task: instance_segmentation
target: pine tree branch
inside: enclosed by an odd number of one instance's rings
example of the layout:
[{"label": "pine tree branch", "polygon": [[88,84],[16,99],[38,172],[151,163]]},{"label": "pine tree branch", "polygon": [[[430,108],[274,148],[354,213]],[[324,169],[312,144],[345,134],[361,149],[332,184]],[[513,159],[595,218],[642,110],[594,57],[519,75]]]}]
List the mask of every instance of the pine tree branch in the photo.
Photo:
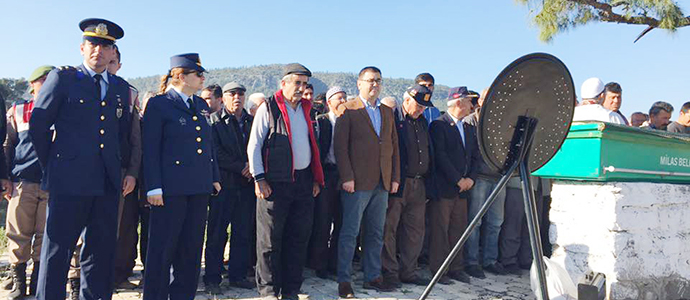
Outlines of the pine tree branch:
[{"label": "pine tree branch", "polygon": [[[658,27],[660,23],[658,19],[646,16],[631,16],[629,17],[613,12],[613,8],[610,4],[604,3],[594,0],[568,0],[582,5],[586,5],[595,8],[600,21],[627,24],[648,25],[651,27]],[[684,27],[690,25],[690,16],[683,18],[684,21],[679,23],[677,27]]]}]

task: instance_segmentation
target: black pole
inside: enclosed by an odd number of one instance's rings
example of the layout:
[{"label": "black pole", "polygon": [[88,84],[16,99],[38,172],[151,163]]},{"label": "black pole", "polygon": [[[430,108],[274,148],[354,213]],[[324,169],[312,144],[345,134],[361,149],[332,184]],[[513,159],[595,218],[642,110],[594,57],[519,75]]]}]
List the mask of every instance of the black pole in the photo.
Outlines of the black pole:
[{"label": "black pole", "polygon": [[498,182],[486,201],[482,206],[480,210],[470,223],[460,239],[456,244],[449,255],[438,270],[429,284],[425,289],[419,300],[425,300],[428,296],[435,285],[448,268],[453,260],[462,249],[462,247],[483,216],[484,216],[499,194],[504,188],[511,176],[514,172],[518,165],[517,161],[509,170]]},{"label": "black pole", "polygon": [[542,300],[548,300],[548,292],[546,286],[545,268],[543,258],[543,253],[538,223],[537,214],[536,202],[531,182],[531,176],[528,170],[528,160],[526,159],[520,163],[519,171],[522,182],[522,188],[524,203],[526,217],[530,238],[533,260],[537,267],[537,272],[539,280],[539,294]]}]

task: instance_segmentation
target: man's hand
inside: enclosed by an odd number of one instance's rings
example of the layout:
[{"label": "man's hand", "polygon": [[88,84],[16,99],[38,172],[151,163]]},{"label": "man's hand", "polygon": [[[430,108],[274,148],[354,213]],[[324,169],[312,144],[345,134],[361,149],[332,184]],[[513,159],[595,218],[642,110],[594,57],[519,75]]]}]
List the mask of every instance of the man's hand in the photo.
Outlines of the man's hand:
[{"label": "man's hand", "polygon": [[126,175],[124,179],[122,184],[123,196],[126,196],[133,191],[136,185],[136,180],[133,176],[129,175]]},{"label": "man's hand", "polygon": [[218,194],[221,190],[222,188],[220,183],[218,182],[213,182],[214,194],[214,195],[218,195]]},{"label": "man's hand", "polygon": [[468,177],[467,179],[466,177],[467,186],[467,190],[469,190],[473,187],[474,183],[473,179],[472,179]]},{"label": "man's hand", "polygon": [[245,166],[241,172],[242,176],[247,177],[245,178],[251,179],[252,177],[252,176],[249,170],[249,164],[247,163],[245,163]]},{"label": "man's hand", "polygon": [[352,181],[343,182],[342,185],[342,189],[347,192],[350,193],[354,193],[355,191],[355,184],[354,180],[350,180]]},{"label": "man's hand", "polygon": [[321,189],[320,184],[315,182],[313,183],[312,196],[315,197],[320,193]]},{"label": "man's hand", "polygon": [[263,180],[259,181],[255,181],[255,195],[256,195],[258,199],[267,199],[272,194],[272,190],[270,186],[266,180]]},{"label": "man's hand", "polygon": [[152,195],[147,197],[147,201],[153,206],[163,206],[164,204],[162,195]]},{"label": "man's hand", "polygon": [[399,188],[399,183],[394,181],[391,184],[391,189],[390,193],[393,194],[397,193]]},{"label": "man's hand", "polygon": [[2,194],[8,201],[11,199],[13,192],[13,187],[14,189],[13,183],[9,180],[5,179],[1,179],[0,182],[0,184],[2,188]]}]

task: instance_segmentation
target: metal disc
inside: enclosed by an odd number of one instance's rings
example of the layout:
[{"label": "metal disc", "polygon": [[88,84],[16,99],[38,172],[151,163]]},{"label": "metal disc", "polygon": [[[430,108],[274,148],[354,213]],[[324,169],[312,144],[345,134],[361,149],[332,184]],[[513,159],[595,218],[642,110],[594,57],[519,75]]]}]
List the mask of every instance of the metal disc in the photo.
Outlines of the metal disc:
[{"label": "metal disc", "polygon": [[478,127],[479,147],[482,155],[489,166],[503,174],[507,169],[506,162],[518,117],[525,116],[538,119],[533,141],[528,155],[529,169],[533,172],[548,162],[560,148],[566,137],[572,121],[576,98],[572,77],[566,66],[557,57],[544,53],[534,53],[519,58],[506,67],[494,81],[489,90],[480,112]]}]

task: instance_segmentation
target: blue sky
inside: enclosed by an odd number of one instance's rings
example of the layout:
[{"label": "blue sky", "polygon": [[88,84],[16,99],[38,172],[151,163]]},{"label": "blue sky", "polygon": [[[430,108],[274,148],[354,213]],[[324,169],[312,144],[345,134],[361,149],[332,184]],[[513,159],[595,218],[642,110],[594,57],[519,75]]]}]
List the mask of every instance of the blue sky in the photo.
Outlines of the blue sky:
[{"label": "blue sky", "polygon": [[[570,69],[577,89],[586,78],[597,76],[605,82],[618,81],[623,87],[623,112],[646,111],[653,101],[666,100],[678,108],[690,98],[687,92],[690,66],[690,29],[680,29],[674,34],[655,29],[634,45],[633,40],[645,27],[613,24],[590,24],[559,35],[549,45],[538,41],[538,29],[531,24],[530,9],[511,0],[461,1],[359,1],[129,1],[27,1],[1,1],[0,38],[4,43],[0,60],[0,77],[27,77],[35,67],[43,64],[72,65],[81,63],[79,48],[81,37],[77,23],[84,18],[99,17],[114,21],[124,28],[125,36],[119,43],[123,57],[123,67],[119,75],[126,78],[159,74],[167,71],[170,55],[188,52],[199,52],[204,66],[211,69],[295,62],[303,63],[313,71],[336,72],[355,72],[367,65],[376,65],[382,69],[384,77],[411,78],[421,72],[431,72],[439,83],[452,86],[465,85],[478,90],[489,85],[505,66],[518,57],[533,52],[548,52],[560,58]],[[679,1],[686,14],[690,11],[690,1]]]}]

